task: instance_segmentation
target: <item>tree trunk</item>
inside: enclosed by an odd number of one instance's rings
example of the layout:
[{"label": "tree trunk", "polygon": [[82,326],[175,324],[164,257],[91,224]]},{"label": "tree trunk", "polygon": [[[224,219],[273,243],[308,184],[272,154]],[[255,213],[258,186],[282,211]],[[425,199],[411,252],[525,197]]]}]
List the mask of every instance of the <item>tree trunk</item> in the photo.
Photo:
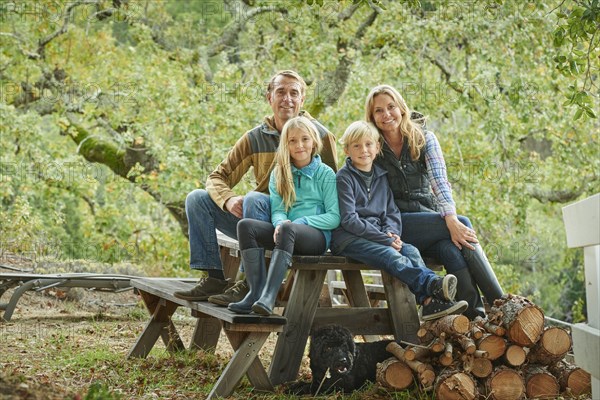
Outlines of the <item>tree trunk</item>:
[{"label": "tree trunk", "polygon": [[377,364],[376,381],[385,387],[397,390],[402,390],[408,388],[413,382],[414,377],[411,369],[404,362],[400,361],[394,357],[392,357],[380,363]]},{"label": "tree trunk", "polygon": [[546,399],[557,399],[560,389],[559,383],[555,377],[544,368],[540,366],[531,366],[525,371],[526,392],[527,398]]}]

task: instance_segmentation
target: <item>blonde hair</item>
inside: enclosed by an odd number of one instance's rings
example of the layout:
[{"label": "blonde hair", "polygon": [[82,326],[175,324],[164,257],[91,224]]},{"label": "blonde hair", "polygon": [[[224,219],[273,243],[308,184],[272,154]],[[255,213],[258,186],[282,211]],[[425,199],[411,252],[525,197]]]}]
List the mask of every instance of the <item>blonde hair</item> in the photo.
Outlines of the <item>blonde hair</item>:
[{"label": "blonde hair", "polygon": [[374,101],[375,97],[384,94],[390,96],[400,109],[401,115],[400,130],[402,136],[408,140],[412,160],[419,160],[421,153],[421,149],[425,146],[426,142],[424,133],[420,126],[411,120],[411,112],[403,98],[396,89],[388,85],[380,85],[373,88],[368,95],[365,104],[365,119],[369,122],[376,123],[373,115]]},{"label": "blonde hair", "polygon": [[291,130],[296,129],[309,134],[314,144],[311,154],[312,158],[322,150],[322,141],[315,125],[307,118],[303,116],[298,116],[288,120],[283,127],[278,148],[275,157],[276,164],[274,169],[277,191],[282,198],[287,212],[296,201],[296,195],[293,181],[291,165],[291,158],[288,143],[288,135]]},{"label": "blonde hair", "polygon": [[358,141],[366,137],[369,138],[378,143],[381,144],[382,138],[379,132],[374,124],[370,122],[362,121],[355,121],[349,125],[342,136],[339,141],[344,147],[344,149],[347,149],[349,145]]}]

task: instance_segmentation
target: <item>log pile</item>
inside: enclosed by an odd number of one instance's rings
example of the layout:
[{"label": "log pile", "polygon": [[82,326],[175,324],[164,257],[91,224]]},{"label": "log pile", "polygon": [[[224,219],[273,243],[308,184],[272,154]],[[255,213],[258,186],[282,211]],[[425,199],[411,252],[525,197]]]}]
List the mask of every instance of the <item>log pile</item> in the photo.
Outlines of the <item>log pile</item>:
[{"label": "log pile", "polygon": [[450,315],[434,321],[424,322],[417,333],[420,344],[406,344],[406,348],[392,341],[386,349],[395,356],[378,365],[377,382],[388,388],[398,390],[405,389],[416,383],[421,389],[434,392],[438,400],[464,400],[487,399],[495,400],[554,399],[560,396],[579,396],[591,392],[591,374],[564,360],[572,344],[570,334],[562,328],[544,326],[544,315],[541,309],[524,297],[509,294],[496,301],[485,319],[479,318],[473,321],[462,315]]}]

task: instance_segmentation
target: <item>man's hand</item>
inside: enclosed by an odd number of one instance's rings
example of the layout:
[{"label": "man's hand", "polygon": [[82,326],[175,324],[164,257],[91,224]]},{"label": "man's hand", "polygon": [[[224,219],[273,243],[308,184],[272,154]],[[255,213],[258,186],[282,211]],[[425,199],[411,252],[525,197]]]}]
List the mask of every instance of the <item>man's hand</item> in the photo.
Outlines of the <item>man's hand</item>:
[{"label": "man's hand", "polygon": [[225,204],[225,209],[236,217],[241,219],[243,215],[243,196],[235,196],[228,199]]}]

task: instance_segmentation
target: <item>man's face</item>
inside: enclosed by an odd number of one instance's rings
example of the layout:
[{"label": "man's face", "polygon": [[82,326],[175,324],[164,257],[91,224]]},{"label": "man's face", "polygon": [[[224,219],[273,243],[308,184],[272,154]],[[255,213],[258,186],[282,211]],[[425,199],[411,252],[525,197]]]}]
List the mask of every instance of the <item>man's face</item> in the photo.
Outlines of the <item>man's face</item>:
[{"label": "man's face", "polygon": [[267,94],[267,98],[274,114],[276,126],[279,131],[281,131],[285,123],[290,119],[297,116],[304,102],[305,97],[301,92],[301,84],[294,78],[283,75],[280,75],[275,78],[272,91]]}]

